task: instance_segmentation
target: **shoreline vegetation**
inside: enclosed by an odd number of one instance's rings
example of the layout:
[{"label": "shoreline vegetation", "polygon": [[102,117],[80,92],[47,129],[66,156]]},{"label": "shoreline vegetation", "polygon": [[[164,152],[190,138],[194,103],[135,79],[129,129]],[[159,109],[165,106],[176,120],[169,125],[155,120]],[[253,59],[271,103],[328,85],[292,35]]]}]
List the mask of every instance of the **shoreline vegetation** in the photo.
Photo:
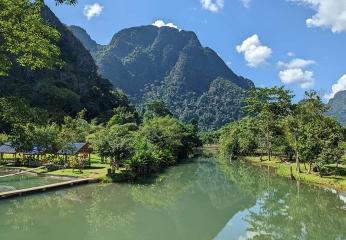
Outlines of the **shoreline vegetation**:
[{"label": "shoreline vegetation", "polygon": [[227,124],[214,134],[220,146],[220,153],[225,156],[259,156],[257,157],[245,157],[251,164],[271,166],[276,167],[278,175],[305,182],[339,189],[346,190],[346,169],[344,164],[346,149],[346,126],[342,126],[334,117],[325,116],[325,113],[329,110],[329,106],[324,104],[316,91],[312,90],[305,92],[304,98],[297,103],[292,103],[293,92],[275,86],[271,88],[255,88],[248,92],[249,97],[245,99],[246,106],[244,108],[248,113],[247,117]]},{"label": "shoreline vegetation", "polygon": [[[14,153],[1,159],[6,159],[7,165],[15,167],[19,166],[27,167],[32,164],[36,166],[49,166],[47,170],[38,171],[42,173],[49,172],[56,175],[67,175],[98,178],[103,182],[134,182],[139,181],[159,172],[169,166],[177,164],[181,160],[193,155],[195,150],[202,145],[198,135],[198,122],[192,118],[190,123],[185,123],[173,117],[173,115],[162,101],[149,101],[139,116],[135,115],[122,106],[113,110],[113,116],[106,122],[100,122],[96,120],[89,122],[84,118],[88,110],[84,109],[74,118],[66,116],[62,124],[33,121],[29,123],[17,120],[23,115],[14,109],[21,101],[17,98],[10,99],[0,98],[0,117],[3,115],[6,120],[7,128],[0,135],[0,144],[4,143],[1,155],[8,153]],[[20,105],[39,119],[34,109],[27,105]],[[88,144],[87,148],[78,153],[77,144]],[[25,153],[34,148],[35,145],[37,150],[29,156]],[[5,111],[1,112],[2,105]],[[60,151],[66,154],[61,156]]]},{"label": "shoreline vegetation", "polygon": [[278,176],[287,178],[291,178],[290,168],[293,167],[293,175],[296,181],[303,182],[301,183],[316,185],[322,187],[332,188],[338,190],[346,191],[346,176],[344,175],[346,172],[346,167],[342,165],[338,165],[338,175],[331,172],[335,170],[335,165],[328,165],[327,168],[331,171],[328,173],[321,177],[318,172],[310,171],[312,172],[308,173],[308,169],[305,170],[304,163],[300,163],[300,167],[301,171],[300,173],[295,170],[295,162],[291,162],[287,161],[283,162],[277,157],[273,157],[269,162],[266,158],[261,161],[259,156],[253,157],[255,156],[250,157],[248,156],[246,157],[238,157],[240,159],[235,161],[243,161],[247,164],[261,167],[268,166],[275,169]]}]

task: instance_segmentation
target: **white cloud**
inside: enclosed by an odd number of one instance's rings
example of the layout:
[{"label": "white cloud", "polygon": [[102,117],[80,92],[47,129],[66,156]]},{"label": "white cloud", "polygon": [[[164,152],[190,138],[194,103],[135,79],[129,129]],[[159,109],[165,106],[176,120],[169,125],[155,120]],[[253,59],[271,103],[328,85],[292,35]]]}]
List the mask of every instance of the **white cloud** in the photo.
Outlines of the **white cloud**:
[{"label": "white cloud", "polygon": [[153,25],[160,28],[161,27],[165,26],[174,28],[178,29],[178,27],[172,23],[169,23],[165,24],[163,20],[159,20],[155,21],[152,25]]},{"label": "white cloud", "polygon": [[299,68],[294,68],[292,69],[287,69],[279,72],[279,77],[284,84],[290,84],[294,83],[299,84],[301,88],[308,88],[313,86],[314,84],[314,79],[312,78],[313,74],[313,72],[311,71],[307,71],[303,72],[303,70]]},{"label": "white cloud", "polygon": [[287,56],[293,57],[295,54],[294,52],[289,52],[288,51]]},{"label": "white cloud", "polygon": [[233,63],[229,61],[228,62],[227,60],[226,65],[231,65]]},{"label": "white cloud", "polygon": [[201,5],[202,3],[202,8],[208,10],[210,10],[212,12],[217,12],[224,7],[224,0],[200,0]]},{"label": "white cloud", "polygon": [[346,0],[287,0],[287,1],[300,3],[305,5],[310,8],[316,11],[316,14],[310,18],[306,20],[306,25],[309,27],[323,27],[330,28],[332,32],[336,33],[346,30]]},{"label": "white cloud", "polygon": [[89,21],[92,17],[99,16],[101,14],[103,7],[104,6],[101,6],[97,3],[96,3],[92,5],[85,5],[83,11],[83,13],[87,18]]},{"label": "white cloud", "polygon": [[332,92],[329,94],[325,94],[324,97],[325,98],[329,100],[329,99],[333,98],[336,93],[340,91],[346,90],[346,74],[342,76],[337,82],[337,83],[332,86]]},{"label": "white cloud", "polygon": [[244,7],[249,8],[250,6],[250,4],[251,0],[242,0]]},{"label": "white cloud", "polygon": [[236,46],[236,50],[240,53],[244,53],[244,57],[247,62],[247,65],[251,67],[257,67],[259,66],[268,64],[266,61],[267,58],[271,57],[272,50],[268,47],[266,46],[262,46],[257,34],[256,34],[252,36],[243,41],[242,45]]},{"label": "white cloud", "polygon": [[291,61],[292,62],[286,63],[284,63],[280,61],[277,64],[278,67],[289,68],[304,68],[310,65],[315,63],[315,61],[311,60],[307,60],[296,58]]}]

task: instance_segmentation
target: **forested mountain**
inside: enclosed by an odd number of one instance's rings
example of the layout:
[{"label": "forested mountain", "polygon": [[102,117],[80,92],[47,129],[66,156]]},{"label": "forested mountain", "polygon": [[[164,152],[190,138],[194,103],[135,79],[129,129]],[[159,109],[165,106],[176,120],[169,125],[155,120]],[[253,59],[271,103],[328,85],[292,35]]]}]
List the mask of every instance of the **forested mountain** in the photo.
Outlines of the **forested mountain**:
[{"label": "forested mountain", "polygon": [[194,118],[199,121],[200,130],[208,130],[217,129],[223,125],[245,115],[241,111],[245,95],[244,91],[254,85],[250,80],[237,76],[211,48],[202,46],[194,32],[165,27],[160,28],[151,25],[130,28],[122,30],[115,34],[109,44],[104,46],[97,45],[81,27],[71,26],[70,30],[79,38],[90,51],[96,62],[100,74],[107,78],[111,79],[115,87],[122,89],[139,108],[149,100],[163,100],[176,117],[186,122]]},{"label": "forested mountain", "polygon": [[[113,91],[113,86],[111,82],[97,73],[97,67],[90,53],[66,26],[62,24],[49,8],[45,6],[42,10],[42,17],[58,30],[61,36],[57,45],[61,51],[61,57],[65,64],[62,68],[57,67],[53,70],[45,69],[32,71],[27,67],[22,67],[18,64],[14,64],[8,77],[0,77],[0,97],[4,96],[15,95],[28,99],[30,103],[33,107],[39,107],[47,110],[52,121],[62,121],[63,117],[67,115],[74,116],[84,108],[87,109],[86,116],[88,119],[99,118],[106,120],[113,115],[112,110],[119,106],[124,106],[130,111],[135,111],[134,105],[131,105],[126,95],[120,91]],[[14,56],[9,57],[14,58]]]},{"label": "forested mountain", "polygon": [[326,115],[331,116],[335,116],[341,124],[345,125],[346,123],[346,91],[340,91],[335,94],[334,97],[329,100],[328,105],[330,105],[331,108],[330,109],[326,114]]}]

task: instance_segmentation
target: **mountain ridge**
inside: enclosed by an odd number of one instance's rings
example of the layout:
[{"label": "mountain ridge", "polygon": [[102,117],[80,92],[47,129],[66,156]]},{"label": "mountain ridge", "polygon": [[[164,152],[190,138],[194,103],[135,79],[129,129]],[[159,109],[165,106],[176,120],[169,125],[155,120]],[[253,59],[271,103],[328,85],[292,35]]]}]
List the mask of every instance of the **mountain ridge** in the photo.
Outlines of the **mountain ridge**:
[{"label": "mountain ridge", "polygon": [[[195,33],[191,31],[180,30],[169,27],[158,27],[151,25],[127,28],[116,32],[108,45],[99,45],[90,48],[90,35],[80,29],[78,36],[85,46],[89,46],[90,52],[98,67],[98,72],[112,81],[115,87],[122,89],[140,109],[149,100],[163,100],[177,118],[186,122],[194,118],[201,122],[201,130],[215,130],[230,121],[235,120],[245,115],[240,109],[244,104],[245,95],[244,90],[248,90],[255,84],[250,80],[236,75],[225,63],[211,47],[203,47]],[[223,96],[217,96],[221,99],[228,94],[219,87],[227,86],[228,91],[234,92],[235,99],[227,102],[230,111],[223,112],[219,108],[225,108],[224,102],[216,102],[216,106],[209,106],[218,110],[210,109],[206,115],[215,114],[222,119],[216,124],[200,110],[209,104],[201,99],[212,92],[218,92]],[[80,33],[85,33],[82,37]]]}]

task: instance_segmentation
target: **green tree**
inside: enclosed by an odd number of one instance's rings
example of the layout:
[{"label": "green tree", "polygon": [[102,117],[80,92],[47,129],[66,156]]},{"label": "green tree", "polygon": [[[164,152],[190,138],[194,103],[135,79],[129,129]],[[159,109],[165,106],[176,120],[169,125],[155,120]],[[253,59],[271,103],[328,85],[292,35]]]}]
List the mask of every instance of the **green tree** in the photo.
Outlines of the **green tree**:
[{"label": "green tree", "polygon": [[140,134],[144,136],[148,141],[161,149],[166,149],[172,152],[175,159],[187,158],[189,154],[192,154],[198,140],[197,134],[194,132],[194,128],[192,125],[188,125],[180,121],[169,116],[163,117],[165,118],[156,117],[148,119],[144,122],[143,126],[140,130]]},{"label": "green tree", "polygon": [[324,116],[329,107],[323,104],[320,97],[318,96],[316,91],[312,91],[308,92],[305,92],[305,98],[298,104],[300,109],[299,114],[300,114],[299,118],[297,134],[297,152],[299,152],[302,159],[309,163],[309,168],[308,170],[309,174],[313,163],[316,163],[320,174],[326,163],[335,162],[341,157],[343,152],[339,144],[342,139],[342,129],[340,124],[333,118]]},{"label": "green tree", "polygon": [[291,100],[294,96],[290,90],[285,90],[283,86],[281,87],[275,86],[271,88],[258,88],[256,87],[251,90],[246,92],[251,96],[245,99],[245,103],[247,104],[245,108],[250,115],[256,116],[258,125],[262,132],[262,137],[264,140],[267,148],[268,160],[270,161],[272,147],[271,146],[273,139],[275,126],[277,126],[279,120],[284,117],[287,116],[290,111],[291,107]]},{"label": "green tree", "polygon": [[110,162],[113,171],[118,168],[119,164],[122,164],[133,155],[134,146],[133,145],[133,135],[131,126],[126,124],[124,125],[115,125],[110,128],[105,128],[101,131],[95,134],[92,142],[92,146],[102,158],[110,158]]},{"label": "green tree", "polygon": [[155,117],[153,116],[160,117],[170,116],[172,117],[173,115],[167,107],[165,103],[163,101],[155,100],[151,100],[153,101],[149,101],[146,106],[146,116],[150,118]]},{"label": "green tree", "polygon": [[[60,37],[59,32],[42,19],[41,13],[41,9],[44,5],[43,0],[37,0],[33,1],[27,0],[19,0],[15,1],[9,0],[1,0],[0,5],[0,76],[4,76],[8,75],[14,61],[18,62],[21,66],[28,66],[32,69],[41,68],[52,68],[56,66],[62,66],[63,62],[59,59],[60,51],[56,44]],[[70,1],[62,1],[66,3]]]}]

